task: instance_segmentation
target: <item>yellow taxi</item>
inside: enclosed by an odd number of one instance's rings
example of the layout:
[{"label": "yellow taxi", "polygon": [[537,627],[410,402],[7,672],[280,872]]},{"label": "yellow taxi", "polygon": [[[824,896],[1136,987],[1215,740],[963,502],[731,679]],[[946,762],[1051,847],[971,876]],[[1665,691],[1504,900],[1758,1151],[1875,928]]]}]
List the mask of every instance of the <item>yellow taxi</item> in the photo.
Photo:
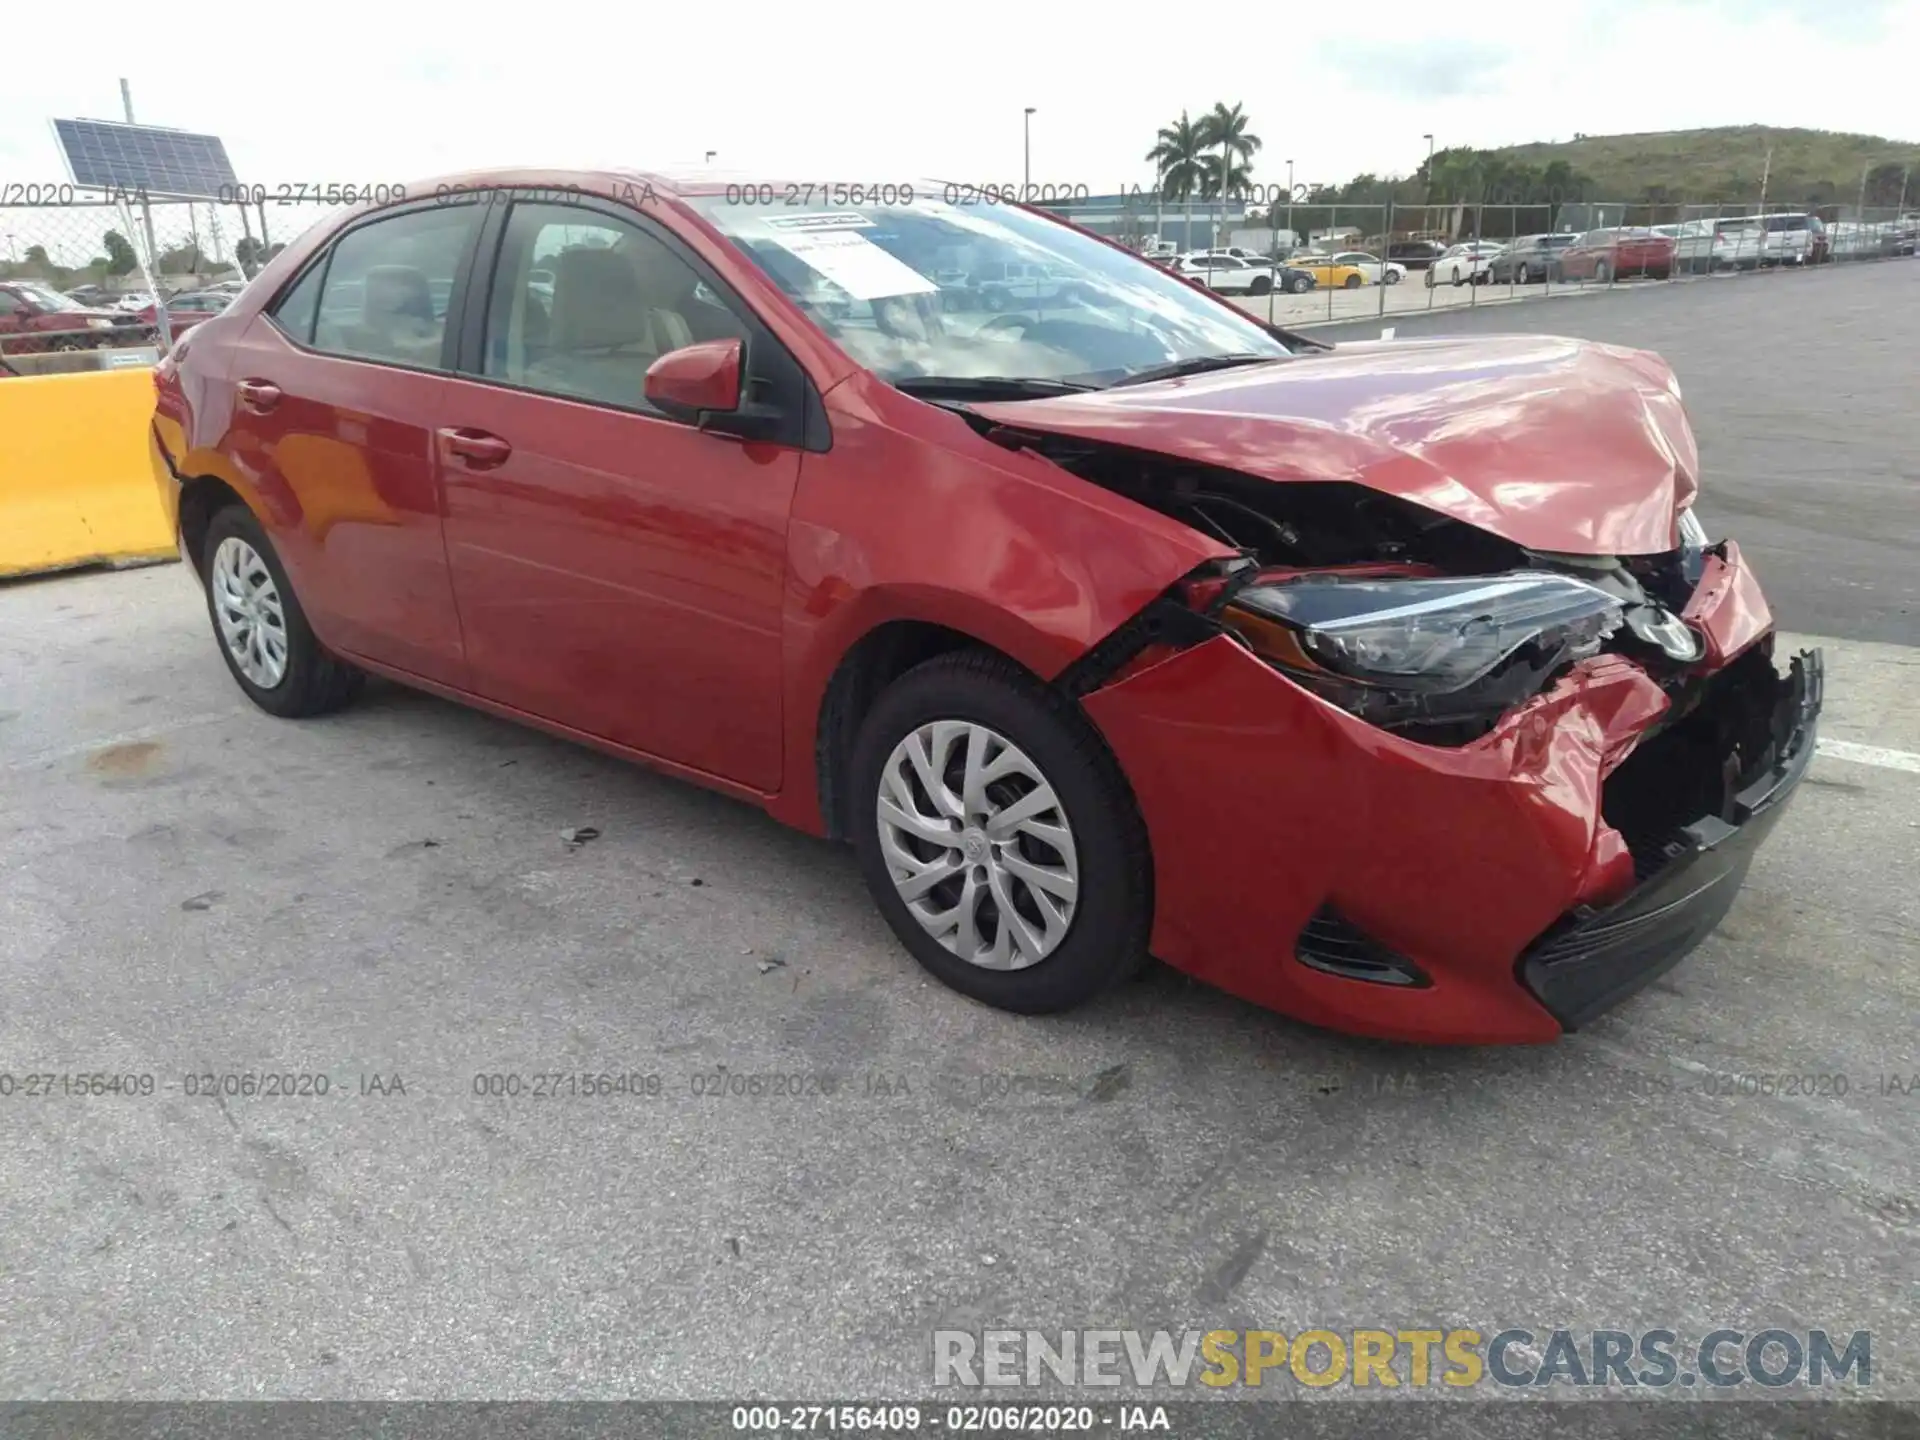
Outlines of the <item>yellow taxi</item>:
[{"label": "yellow taxi", "polygon": [[1358,288],[1368,283],[1367,275],[1356,265],[1336,261],[1332,256],[1321,254],[1296,254],[1283,261],[1286,266],[1313,274],[1319,288]]}]

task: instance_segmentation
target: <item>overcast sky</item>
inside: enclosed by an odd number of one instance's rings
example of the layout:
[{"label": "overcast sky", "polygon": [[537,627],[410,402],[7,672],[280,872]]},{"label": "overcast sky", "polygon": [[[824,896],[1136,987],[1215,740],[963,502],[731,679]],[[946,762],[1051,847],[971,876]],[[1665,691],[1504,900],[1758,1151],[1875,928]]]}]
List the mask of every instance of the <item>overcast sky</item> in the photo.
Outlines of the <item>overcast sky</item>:
[{"label": "overcast sky", "polygon": [[717,150],[716,168],[841,180],[1020,181],[1023,107],[1032,105],[1033,180],[1107,190],[1151,181],[1142,158],[1161,122],[1220,100],[1243,103],[1264,143],[1254,178],[1319,182],[1416,168],[1430,130],[1440,143],[1486,146],[1595,133],[1754,123],[1865,132],[1920,140],[1911,69],[1920,48],[1920,0],[1564,0],[1508,7],[1381,0],[1334,6],[1028,4],[1016,7],[925,7],[880,0],[682,5],[565,0],[498,8],[433,0],[191,7],[191,31],[149,3],[99,0],[33,24],[25,44],[8,45],[0,96],[0,185],[64,179],[48,117],[120,118],[119,76],[130,79],[139,121],[220,134],[243,181],[386,184],[486,164],[601,162],[674,169]]}]

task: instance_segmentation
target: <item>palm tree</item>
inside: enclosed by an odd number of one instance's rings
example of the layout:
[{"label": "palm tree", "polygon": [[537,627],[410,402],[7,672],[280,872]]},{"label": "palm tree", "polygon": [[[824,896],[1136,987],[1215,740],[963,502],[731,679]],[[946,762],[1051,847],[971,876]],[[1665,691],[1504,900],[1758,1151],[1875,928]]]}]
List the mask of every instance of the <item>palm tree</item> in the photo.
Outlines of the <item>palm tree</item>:
[{"label": "palm tree", "polygon": [[1185,200],[1184,248],[1191,248],[1191,213],[1193,194],[1203,181],[1202,158],[1207,142],[1201,126],[1191,121],[1184,109],[1178,120],[1158,131],[1156,142],[1145,158],[1155,164],[1158,192],[1161,197]]},{"label": "palm tree", "polygon": [[1217,151],[1217,155],[1209,157],[1215,194],[1221,202],[1221,220],[1224,224],[1225,200],[1237,189],[1243,189],[1251,177],[1251,158],[1262,146],[1261,138],[1248,132],[1248,119],[1241,104],[1237,102],[1230,107],[1217,101],[1213,108],[1200,122],[1205,148]]}]

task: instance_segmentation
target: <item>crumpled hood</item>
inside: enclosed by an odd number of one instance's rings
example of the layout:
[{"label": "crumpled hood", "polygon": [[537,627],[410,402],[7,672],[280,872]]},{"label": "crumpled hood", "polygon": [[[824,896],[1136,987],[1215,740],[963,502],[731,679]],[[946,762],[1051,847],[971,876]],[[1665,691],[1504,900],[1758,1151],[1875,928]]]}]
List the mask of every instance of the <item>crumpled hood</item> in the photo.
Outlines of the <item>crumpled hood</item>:
[{"label": "crumpled hood", "polygon": [[1050,399],[976,405],[976,411],[1010,427],[1071,435],[1184,458],[1273,481],[1349,481],[1400,497],[1537,550],[1603,555],[1651,554],[1676,549],[1678,512],[1695,495],[1698,451],[1669,367],[1650,352],[1544,335],[1348,343],[1332,352],[1192,377]]}]

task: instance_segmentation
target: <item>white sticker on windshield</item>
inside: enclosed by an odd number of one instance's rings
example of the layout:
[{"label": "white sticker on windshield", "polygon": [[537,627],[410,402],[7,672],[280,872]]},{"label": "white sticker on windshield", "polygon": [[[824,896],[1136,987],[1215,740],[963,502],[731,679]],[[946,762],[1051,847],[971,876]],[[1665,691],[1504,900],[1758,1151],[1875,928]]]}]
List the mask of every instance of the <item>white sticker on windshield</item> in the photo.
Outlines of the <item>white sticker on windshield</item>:
[{"label": "white sticker on windshield", "polygon": [[780,245],[852,297],[863,300],[938,292],[938,285],[857,232],[846,230],[827,230],[775,235]]},{"label": "white sticker on windshield", "polygon": [[872,228],[873,222],[867,217],[857,212],[825,212],[761,217],[767,225],[780,230],[835,230]]}]

